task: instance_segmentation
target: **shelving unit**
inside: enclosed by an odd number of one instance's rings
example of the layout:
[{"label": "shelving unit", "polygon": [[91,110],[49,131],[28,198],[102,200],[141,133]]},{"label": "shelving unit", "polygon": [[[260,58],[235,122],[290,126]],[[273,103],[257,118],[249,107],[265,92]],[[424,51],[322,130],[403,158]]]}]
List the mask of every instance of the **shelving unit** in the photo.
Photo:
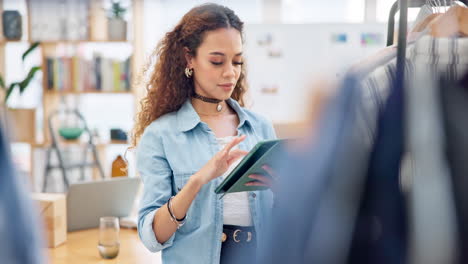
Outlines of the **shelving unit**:
[{"label": "shelving unit", "polygon": [[[105,23],[105,11],[98,9],[103,5],[98,3],[104,1],[89,0],[92,1],[89,7],[88,32],[88,39],[80,40],[61,40],[41,41],[39,48],[41,54],[42,82],[42,97],[40,123],[35,125],[41,129],[27,142],[31,145],[31,157],[34,157],[34,150],[47,147],[50,143],[50,137],[47,124],[47,118],[52,111],[58,108],[62,97],[74,97],[104,95],[132,96],[134,101],[134,106],[138,105],[137,102],[139,97],[134,89],[132,82],[135,78],[140,70],[143,60],[142,56],[143,38],[143,0],[130,0],[131,4],[127,30],[127,39],[123,40],[110,40],[106,39]],[[83,46],[92,45],[96,44],[108,47],[119,45],[123,45],[127,46],[131,49],[129,73],[130,75],[129,90],[115,91],[106,87],[107,91],[93,90],[86,90],[82,91],[70,90],[63,91],[49,90],[47,80],[49,68],[47,70],[47,58],[55,56],[59,57],[65,54],[59,54],[58,50],[64,47],[73,50],[83,49]],[[1,20],[0,21],[0,74],[5,77],[5,53],[7,44],[16,44],[33,43],[34,41],[31,37],[31,12],[30,8],[32,0],[26,0],[26,14],[23,14],[23,38],[20,40],[6,40],[3,36]],[[105,148],[110,145],[117,145],[126,146],[127,142],[108,140],[98,140],[97,145],[100,154],[101,160],[105,162]],[[34,158],[31,158],[31,177],[34,186],[35,175],[34,168]],[[78,145],[79,141],[61,141],[67,145]],[[74,86],[76,84],[72,74],[70,79],[65,80]],[[0,14],[3,10],[3,1],[0,0]],[[109,164],[102,162],[104,167],[109,166]],[[71,73],[76,69],[70,68]],[[102,15],[99,18],[95,15]],[[102,111],[106,111],[105,106]]]}]

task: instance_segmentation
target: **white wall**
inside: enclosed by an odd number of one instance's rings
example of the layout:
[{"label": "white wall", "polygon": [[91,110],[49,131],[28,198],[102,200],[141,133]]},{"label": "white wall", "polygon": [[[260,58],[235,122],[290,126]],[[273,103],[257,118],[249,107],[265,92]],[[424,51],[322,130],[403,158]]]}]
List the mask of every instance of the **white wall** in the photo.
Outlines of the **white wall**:
[{"label": "white wall", "polygon": [[306,23],[329,22],[356,22],[354,23],[364,22],[364,0],[325,0],[327,1],[319,0],[282,0],[282,23]]},{"label": "white wall", "polygon": [[[206,2],[208,1],[194,0],[146,0],[144,3],[145,12],[144,17],[145,24],[144,33],[145,42],[144,44],[145,54],[149,55],[166,32],[170,31],[179,21],[185,13],[195,6]],[[262,0],[212,0],[211,2],[225,5],[232,9],[245,23],[262,23]]]},{"label": "white wall", "polygon": [[[310,91],[309,85],[313,81],[323,77],[340,77],[346,70],[352,64],[384,47],[385,43],[385,24],[380,24],[319,23],[313,24],[289,25],[285,24],[277,25],[268,25],[262,24],[246,26],[246,42],[245,49],[251,97],[253,101],[252,110],[267,116],[275,123],[284,123],[304,120],[305,116],[306,105]],[[380,42],[368,45],[361,44],[361,35],[369,33],[380,35]],[[333,35],[342,33],[348,37],[346,43],[337,42],[333,40]],[[264,39],[268,35],[272,36],[272,44],[268,46],[259,45],[258,41]],[[282,57],[276,58],[268,55],[271,50],[282,52]],[[277,87],[278,91],[274,93],[266,93],[261,91],[272,87]]]}]

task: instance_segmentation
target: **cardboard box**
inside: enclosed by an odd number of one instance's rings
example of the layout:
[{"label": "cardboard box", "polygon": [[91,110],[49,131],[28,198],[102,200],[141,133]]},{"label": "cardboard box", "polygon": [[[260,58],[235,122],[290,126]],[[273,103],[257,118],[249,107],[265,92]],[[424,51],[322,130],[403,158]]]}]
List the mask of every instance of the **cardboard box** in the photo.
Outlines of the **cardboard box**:
[{"label": "cardboard box", "polygon": [[43,232],[45,236],[45,239],[49,248],[53,248],[58,246],[66,241],[67,237],[67,230],[66,207],[66,194],[46,193],[32,193],[32,199],[38,203],[38,208],[44,225]]}]

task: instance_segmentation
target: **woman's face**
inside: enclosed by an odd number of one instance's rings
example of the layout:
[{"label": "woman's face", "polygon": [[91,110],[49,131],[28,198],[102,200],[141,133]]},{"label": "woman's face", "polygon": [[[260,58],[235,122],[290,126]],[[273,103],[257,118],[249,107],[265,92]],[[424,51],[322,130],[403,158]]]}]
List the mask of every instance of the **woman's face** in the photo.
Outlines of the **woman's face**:
[{"label": "woman's face", "polygon": [[241,71],[243,61],[242,52],[243,45],[240,33],[237,29],[231,28],[222,28],[215,30],[205,32],[204,40],[199,47],[196,53],[196,57],[188,58],[188,67],[193,69],[193,73],[195,92],[206,97],[222,100],[226,100],[230,97],[239,78]]}]

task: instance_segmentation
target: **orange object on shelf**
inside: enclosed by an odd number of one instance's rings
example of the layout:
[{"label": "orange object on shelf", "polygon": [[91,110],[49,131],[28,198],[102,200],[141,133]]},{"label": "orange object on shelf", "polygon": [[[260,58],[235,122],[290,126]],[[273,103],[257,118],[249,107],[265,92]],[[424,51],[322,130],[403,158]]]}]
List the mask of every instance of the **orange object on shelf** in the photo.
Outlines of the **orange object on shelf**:
[{"label": "orange object on shelf", "polygon": [[121,155],[118,155],[112,164],[112,177],[122,177],[127,176],[127,163],[123,158]]}]

